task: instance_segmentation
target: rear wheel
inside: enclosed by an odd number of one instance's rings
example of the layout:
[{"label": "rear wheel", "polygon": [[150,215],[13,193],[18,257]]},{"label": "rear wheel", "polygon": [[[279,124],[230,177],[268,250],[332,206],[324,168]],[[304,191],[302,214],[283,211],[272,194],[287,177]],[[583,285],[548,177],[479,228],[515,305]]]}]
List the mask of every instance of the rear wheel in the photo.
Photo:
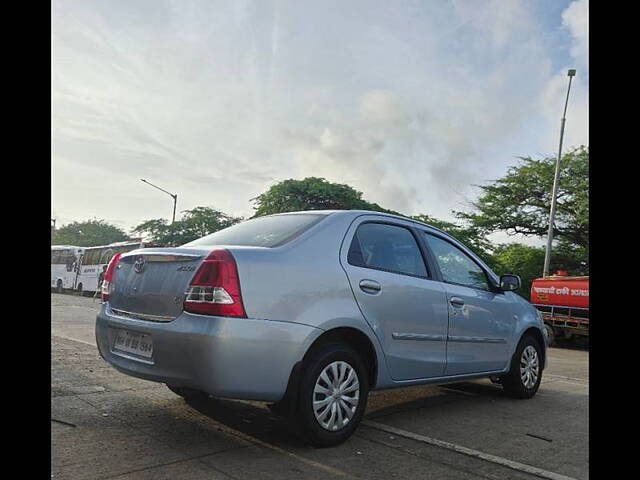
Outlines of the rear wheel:
[{"label": "rear wheel", "polygon": [[167,384],[165,385],[174,393],[186,399],[186,400],[198,398],[204,398],[207,396],[203,391],[197,390],[185,387],[178,387]]},{"label": "rear wheel", "polygon": [[527,335],[521,339],[512,360],[510,371],[507,375],[503,376],[503,386],[505,393],[514,398],[529,398],[533,397],[539,388],[542,376],[542,348],[534,337]]},{"label": "rear wheel", "polygon": [[313,445],[321,447],[333,446],[343,442],[352,435],[363,417],[369,392],[367,371],[360,357],[353,349],[341,344],[330,344],[318,349],[306,363],[300,383],[296,415],[298,432],[303,439]]}]

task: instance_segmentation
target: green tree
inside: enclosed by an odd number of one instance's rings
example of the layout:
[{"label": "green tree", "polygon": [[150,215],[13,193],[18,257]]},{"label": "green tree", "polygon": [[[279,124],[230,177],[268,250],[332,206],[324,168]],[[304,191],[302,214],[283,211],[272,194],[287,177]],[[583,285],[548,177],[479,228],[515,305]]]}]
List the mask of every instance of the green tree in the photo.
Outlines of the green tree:
[{"label": "green tree", "polygon": [[288,179],[271,186],[267,191],[252,199],[255,211],[254,217],[296,211],[334,209],[350,210],[354,209],[378,211],[397,214],[398,213],[383,208],[377,204],[368,202],[362,198],[362,193],[348,185],[329,182],[325,178],[308,177],[301,180]]},{"label": "green tree", "polygon": [[[551,157],[536,160],[529,157],[521,157],[521,163],[509,169],[506,175],[487,185],[479,186],[482,191],[478,200],[472,203],[475,211],[470,213],[455,212],[458,218],[466,220],[472,225],[487,233],[502,231],[512,235],[517,234],[542,237],[546,236],[555,166],[555,159]],[[554,233],[554,238],[588,248],[589,224],[588,215],[589,211],[588,202],[589,178],[588,174],[589,160],[589,148],[583,146],[573,149],[562,157]]]},{"label": "green tree", "polygon": [[73,222],[56,229],[52,234],[52,244],[57,245],[73,245],[85,247],[103,245],[130,239],[124,231],[114,225],[110,224],[103,220],[94,219],[81,222]]},{"label": "green tree", "polygon": [[152,219],[141,223],[132,230],[133,233],[145,235],[151,242],[165,246],[179,246],[214,232],[228,227],[242,220],[241,218],[232,217],[222,212],[210,207],[196,207],[193,209],[183,211],[182,217],[171,225],[164,219]]},{"label": "green tree", "polygon": [[493,252],[493,269],[499,275],[508,273],[512,273],[520,276],[522,281],[522,287],[516,292],[528,300],[530,296],[531,283],[536,278],[541,276],[544,261],[545,251],[544,247],[535,247],[526,245],[519,243],[512,243],[510,244],[500,244],[495,246]]},{"label": "green tree", "polygon": [[[484,186],[480,186],[481,193],[477,201],[472,203],[474,212],[454,212],[458,218],[463,220],[480,233],[487,234],[499,231],[503,231],[510,235],[521,234],[527,236],[547,237],[548,221],[555,167],[555,159],[551,157],[536,160],[529,157],[521,157],[521,163],[509,169],[506,175]],[[552,256],[552,269],[559,269],[563,263],[571,265],[570,273],[577,273],[576,269],[588,272],[589,214],[588,196],[589,184],[589,147],[581,146],[571,150],[562,157],[554,229],[554,238],[556,242]]]}]

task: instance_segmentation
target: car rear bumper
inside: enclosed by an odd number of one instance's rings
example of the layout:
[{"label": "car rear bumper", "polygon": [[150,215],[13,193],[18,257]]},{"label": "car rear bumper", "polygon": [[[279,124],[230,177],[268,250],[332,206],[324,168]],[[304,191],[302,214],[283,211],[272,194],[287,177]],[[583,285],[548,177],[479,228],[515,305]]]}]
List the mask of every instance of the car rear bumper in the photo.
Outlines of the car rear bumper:
[{"label": "car rear bumper", "polygon": [[[96,336],[99,352],[103,358],[121,372],[140,378],[204,391],[215,396],[270,401],[278,401],[284,395],[293,366],[302,359],[309,346],[322,333],[321,329],[297,323],[271,320],[207,316],[184,313],[171,322],[154,322],[121,317],[114,314],[106,303],[96,318]],[[153,356],[149,360],[113,350],[116,328],[150,335],[153,342]]]}]

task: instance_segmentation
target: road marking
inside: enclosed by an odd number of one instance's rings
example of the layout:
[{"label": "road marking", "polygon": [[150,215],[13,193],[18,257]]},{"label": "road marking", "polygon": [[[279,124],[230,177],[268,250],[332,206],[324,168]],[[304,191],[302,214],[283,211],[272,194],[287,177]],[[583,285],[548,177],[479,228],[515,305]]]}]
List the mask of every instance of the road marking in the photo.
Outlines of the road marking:
[{"label": "road marking", "polygon": [[311,460],[288,451],[276,446],[260,440],[247,434],[207,417],[211,420],[224,432],[231,435],[236,436],[244,440],[271,450],[299,461],[313,467],[324,471],[332,475],[345,478],[357,480],[359,478],[348,473],[330,466]]},{"label": "road marking", "polygon": [[570,477],[531,466],[461,446],[448,442],[425,436],[368,420],[363,420],[362,424],[372,428],[406,438],[435,446],[500,465],[504,466],[508,468],[550,480],[577,480],[572,477]]},{"label": "road marking", "polygon": [[59,332],[54,333],[56,334],[52,333],[51,337],[57,337],[77,342],[92,346],[93,347],[97,347],[96,343],[94,342],[88,342],[88,341],[72,337],[68,335],[64,335],[59,333]]},{"label": "road marking", "polygon": [[545,376],[560,379],[573,381],[579,383],[589,383],[589,379],[582,379],[573,377],[561,376],[562,375],[548,374],[549,373],[543,375]]},{"label": "road marking", "polygon": [[[309,466],[322,470],[327,473],[335,476],[355,480],[359,480],[359,478],[348,473],[330,466],[311,460],[288,451],[276,446],[260,440],[252,436],[221,423],[205,415],[207,419],[211,421],[217,426],[219,430],[229,435],[238,437],[248,442],[253,445],[258,445],[299,461]],[[83,396],[76,396],[82,401],[97,409],[100,409]],[[131,424],[124,418],[124,423],[131,427]],[[223,452],[215,452],[217,453],[203,455],[203,457],[210,455]],[[144,434],[148,436],[149,434]]]}]

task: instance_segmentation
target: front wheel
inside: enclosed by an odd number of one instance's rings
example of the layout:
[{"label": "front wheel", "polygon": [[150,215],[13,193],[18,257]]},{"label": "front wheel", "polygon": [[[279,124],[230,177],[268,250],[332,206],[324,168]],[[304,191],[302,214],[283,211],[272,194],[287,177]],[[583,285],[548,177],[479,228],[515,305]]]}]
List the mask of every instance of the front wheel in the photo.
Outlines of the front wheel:
[{"label": "front wheel", "polygon": [[313,446],[324,447],[332,446],[342,443],[351,436],[362,419],[366,406],[369,389],[367,371],[358,353],[347,346],[339,344],[331,344],[323,347],[314,353],[305,366],[301,380],[296,414],[298,431],[301,437]]},{"label": "front wheel", "polygon": [[505,393],[515,398],[530,398],[534,396],[540,386],[542,375],[542,348],[539,343],[533,336],[527,335],[520,342],[513,357],[510,370],[508,374],[504,376],[502,382]]}]

